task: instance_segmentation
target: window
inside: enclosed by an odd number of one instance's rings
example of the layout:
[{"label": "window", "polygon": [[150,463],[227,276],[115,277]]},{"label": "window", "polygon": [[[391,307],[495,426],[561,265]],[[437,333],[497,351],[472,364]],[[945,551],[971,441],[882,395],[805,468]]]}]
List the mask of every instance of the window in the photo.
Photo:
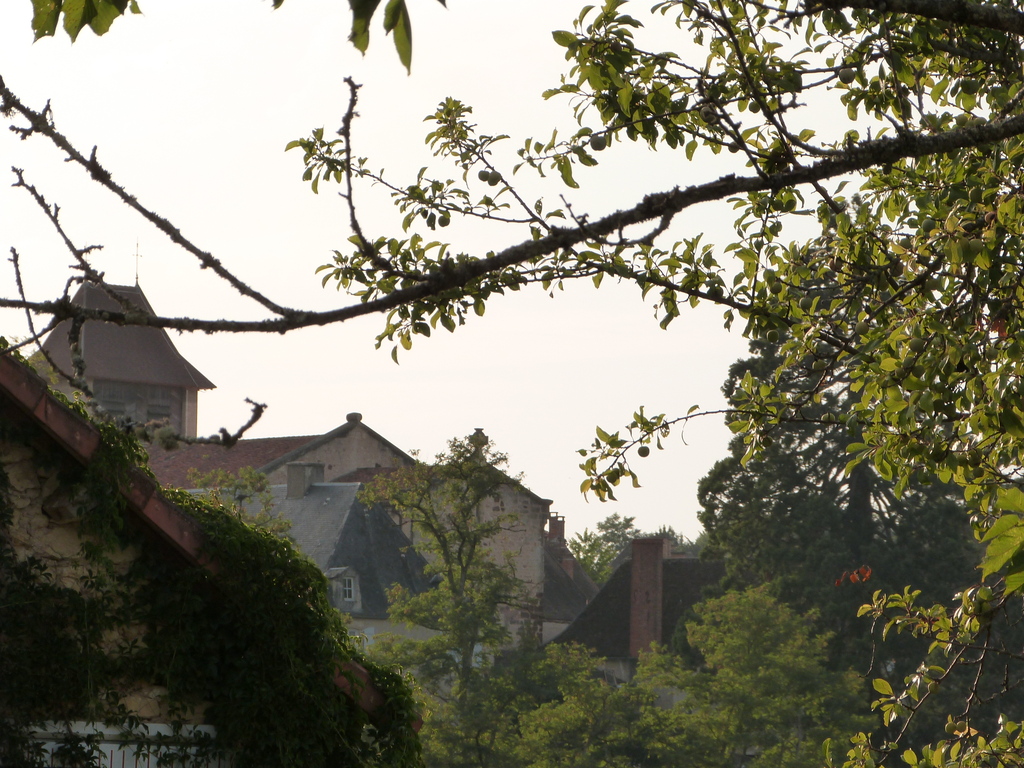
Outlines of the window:
[{"label": "window", "polygon": [[342,600],[351,601],[355,599],[355,582],[353,577],[344,577],[342,580],[341,592],[342,590]]},{"label": "window", "polygon": [[93,385],[94,397],[102,407],[114,416],[124,416],[136,422],[165,421],[180,432],[183,427],[183,410],[184,390],[180,388],[102,380],[96,380]]}]

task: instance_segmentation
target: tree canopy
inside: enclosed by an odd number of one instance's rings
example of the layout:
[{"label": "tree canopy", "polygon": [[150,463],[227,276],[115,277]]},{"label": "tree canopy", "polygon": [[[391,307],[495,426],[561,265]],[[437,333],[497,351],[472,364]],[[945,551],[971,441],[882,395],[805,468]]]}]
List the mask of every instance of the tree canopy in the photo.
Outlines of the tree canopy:
[{"label": "tree canopy", "polygon": [[627,766],[701,765],[710,768],[733,768],[737,765],[809,768],[820,763],[820,744],[829,736],[840,738],[867,723],[863,704],[858,706],[860,684],[854,674],[829,671],[824,664],[827,637],[814,633],[805,618],[773,599],[764,588],[728,594],[700,605],[688,632],[702,662],[698,667],[659,648],[641,655],[635,679],[615,687],[598,674],[597,664],[577,647],[552,644],[539,666],[557,686],[553,696],[517,713],[515,737],[506,743],[517,764],[539,768]]},{"label": "tree canopy", "polygon": [[513,638],[510,628],[510,611],[530,612],[529,595],[514,566],[511,552],[506,559],[493,550],[503,532],[523,527],[514,514],[491,511],[503,488],[520,489],[518,480],[506,474],[507,456],[495,450],[481,430],[467,438],[450,440],[448,451],[438,455],[433,463],[424,462],[378,475],[360,494],[365,504],[384,503],[410,531],[415,547],[427,560],[426,572],[435,586],[426,592],[414,595],[396,584],[389,592],[389,619],[428,636],[407,637],[394,634],[378,636],[370,650],[375,658],[413,670],[425,696],[427,715],[423,736],[428,760],[447,765],[492,765],[490,743],[501,726],[506,692],[515,685],[494,667],[497,655],[518,642],[533,647],[533,637]]},{"label": "tree canopy", "polygon": [[[798,611],[816,611],[818,627],[833,634],[832,665],[866,672],[872,663],[870,623],[856,617],[857,608],[876,590],[893,591],[911,583],[930,600],[947,600],[961,585],[971,582],[980,550],[973,538],[960,489],[947,482],[912,483],[897,497],[894,480],[884,480],[875,468],[865,461],[848,469],[847,445],[855,438],[835,416],[849,412],[858,397],[845,385],[824,393],[820,401],[805,408],[803,420],[786,422],[772,432],[772,442],[748,462],[742,461],[747,449],[741,435],[733,439],[730,456],[719,461],[702,481],[698,494],[710,557],[725,557],[731,586],[770,584],[775,594]],[[770,378],[779,365],[779,345],[759,340],[751,343],[752,356],[733,365],[723,389],[730,400],[748,373],[758,380]],[[811,364],[792,367],[787,371],[787,391],[799,391],[818,375]],[[888,677],[900,678],[919,663],[917,648]],[[888,657],[894,652],[888,647],[879,651]]]}]

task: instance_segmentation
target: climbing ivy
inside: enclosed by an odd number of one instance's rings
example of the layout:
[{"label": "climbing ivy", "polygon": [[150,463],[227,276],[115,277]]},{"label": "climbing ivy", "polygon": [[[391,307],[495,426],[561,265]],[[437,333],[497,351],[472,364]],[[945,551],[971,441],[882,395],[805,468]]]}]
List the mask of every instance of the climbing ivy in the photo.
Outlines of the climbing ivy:
[{"label": "climbing ivy", "polygon": [[[137,681],[166,687],[171,721],[184,734],[183,723],[200,719],[215,726],[217,734],[212,744],[195,735],[174,747],[195,761],[216,751],[233,753],[237,765],[272,768],[288,766],[417,766],[421,763],[411,688],[397,672],[362,660],[348,635],[341,615],[328,604],[325,576],[287,541],[246,523],[239,514],[179,491],[166,494],[203,526],[217,571],[181,566],[157,542],[129,523],[123,489],[132,467],[145,466],[145,454],[135,439],[111,424],[99,424],[103,445],[86,469],[74,464],[30,425],[0,421],[0,444],[31,446],[33,466],[54,468],[76,509],[84,570],[78,586],[61,585],[45,562],[17,555],[11,532],[14,510],[10,480],[0,468],[0,765],[43,766],[42,750],[28,735],[43,722],[98,721],[140,734],[141,721],[125,706],[126,691]],[[348,660],[364,665],[386,703],[371,717],[333,683],[335,675]],[[94,748],[85,739],[70,737],[61,748],[66,765],[85,760]],[[166,757],[171,746],[153,738],[143,746]],[[125,566],[124,551],[138,552]]]}]

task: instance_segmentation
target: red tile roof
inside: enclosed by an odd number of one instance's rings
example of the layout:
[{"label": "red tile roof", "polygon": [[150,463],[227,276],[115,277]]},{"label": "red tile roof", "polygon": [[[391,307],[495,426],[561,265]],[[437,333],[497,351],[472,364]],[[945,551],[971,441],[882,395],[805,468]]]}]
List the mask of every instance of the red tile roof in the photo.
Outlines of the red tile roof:
[{"label": "red tile roof", "polygon": [[188,480],[189,469],[194,469],[202,476],[216,470],[223,470],[237,474],[243,467],[261,468],[283,455],[300,448],[321,436],[301,436],[245,439],[239,440],[232,448],[209,444],[183,445],[170,452],[155,443],[147,447],[149,454],[149,466],[161,484],[167,487],[190,488],[194,486]]}]

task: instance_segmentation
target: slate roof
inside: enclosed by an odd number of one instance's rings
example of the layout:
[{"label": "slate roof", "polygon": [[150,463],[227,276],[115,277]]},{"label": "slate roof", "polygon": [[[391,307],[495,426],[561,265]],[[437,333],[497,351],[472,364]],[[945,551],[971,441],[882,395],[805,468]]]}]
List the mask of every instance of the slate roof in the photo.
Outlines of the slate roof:
[{"label": "slate roof", "polygon": [[274,512],[290,520],[292,524],[286,535],[325,572],[333,568],[353,568],[358,575],[361,604],[359,612],[340,605],[335,606],[362,618],[386,619],[388,606],[386,590],[398,583],[415,594],[425,592],[430,586],[423,572],[426,563],[423,557],[413,550],[410,542],[386,511],[378,505],[369,508],[355,497],[362,486],[358,483],[324,483],[311,485],[302,499],[287,499],[285,485],[273,486]]},{"label": "slate roof", "polygon": [[560,563],[559,551],[564,545],[553,545],[548,541],[544,555],[544,586],[541,604],[541,613],[544,621],[569,623],[583,611],[585,607],[599,592],[599,588],[587,575],[581,566],[576,564],[572,577],[563,569]]},{"label": "slate roof", "polygon": [[361,467],[344,474],[334,479],[333,482],[367,483],[371,481],[381,474],[388,474],[394,472],[396,468],[390,467]]},{"label": "slate roof", "polygon": [[[575,642],[592,649],[599,656],[606,658],[630,658],[629,649],[631,575],[632,559],[622,563],[596,596],[570,625],[551,642],[561,643]],[[719,582],[725,575],[725,564],[720,561],[707,561],[696,558],[670,558],[663,561],[663,598],[662,643],[668,645],[678,622],[689,608],[701,600],[703,589]]]},{"label": "slate roof", "polygon": [[[124,326],[98,321],[87,321],[81,330],[81,344],[88,377],[134,383],[181,387],[188,389],[212,389],[216,386],[186,360],[176,349],[166,331],[160,328],[136,326]],[[48,336],[42,347],[60,370],[70,374],[72,367],[67,339],[71,321],[62,321]],[[123,307],[99,288],[89,283],[83,283],[72,299],[73,303],[89,308],[121,312]],[[150,315],[156,314],[139,286],[116,286],[109,286],[119,295]]]}]

